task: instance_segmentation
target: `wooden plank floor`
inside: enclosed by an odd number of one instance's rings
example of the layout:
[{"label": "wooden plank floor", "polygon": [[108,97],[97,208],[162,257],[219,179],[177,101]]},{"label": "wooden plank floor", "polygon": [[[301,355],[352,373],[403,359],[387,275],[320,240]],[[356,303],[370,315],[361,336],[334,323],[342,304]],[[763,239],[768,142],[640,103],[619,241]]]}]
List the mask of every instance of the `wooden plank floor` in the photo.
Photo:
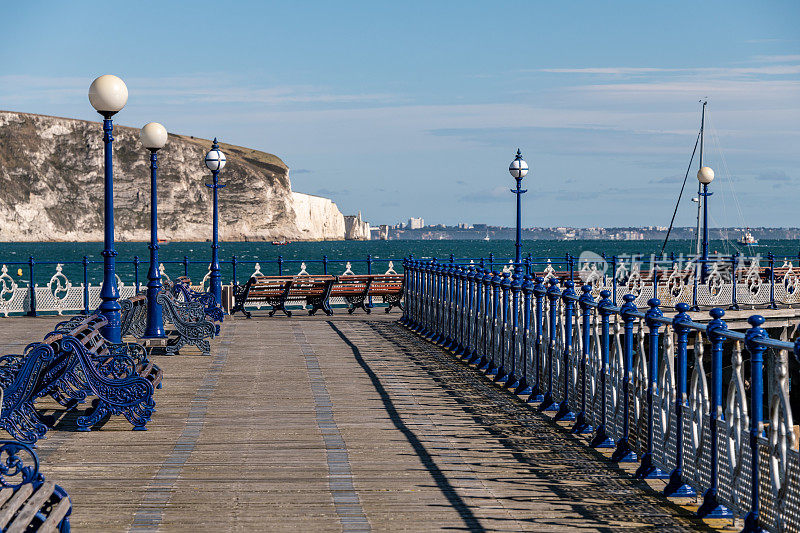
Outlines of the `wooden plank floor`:
[{"label": "wooden plank floor", "polygon": [[[555,424],[395,323],[398,315],[342,316],[341,312],[332,317],[228,319],[210,357],[194,354],[154,358],[164,370],[163,388],[156,394],[157,410],[146,432],[132,432],[123,417],[113,417],[100,429],[87,434],[74,431],[76,413],[63,414],[53,402],[41,401],[42,409],[59,415],[59,422],[38,445],[44,474],[67,489],[74,504],[71,522],[75,531],[424,531],[447,530],[495,531],[646,530],[672,531],[703,529],[705,524],[614,467]],[[15,318],[0,320],[0,353],[18,352],[51,329],[56,318]]]}]

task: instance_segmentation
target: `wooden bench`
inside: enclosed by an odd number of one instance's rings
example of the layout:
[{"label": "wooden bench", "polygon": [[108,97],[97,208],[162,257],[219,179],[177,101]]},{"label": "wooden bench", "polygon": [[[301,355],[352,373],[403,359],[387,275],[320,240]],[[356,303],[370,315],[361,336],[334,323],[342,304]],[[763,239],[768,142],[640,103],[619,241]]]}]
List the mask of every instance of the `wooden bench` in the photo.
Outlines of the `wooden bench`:
[{"label": "wooden bench", "polygon": [[41,533],[61,532],[66,533],[70,531],[69,517],[72,507],[70,499],[63,488],[51,481],[47,481],[39,471],[39,461],[34,451],[28,445],[14,441],[0,441],[0,461],[3,465],[0,472],[0,531],[7,533],[20,533],[28,531],[37,531]]},{"label": "wooden bench", "polygon": [[[191,279],[187,276],[180,276],[174,280],[171,290],[176,299],[181,300],[185,302],[198,301],[203,304],[205,313],[212,321],[222,323],[224,318],[223,312],[213,295],[208,292],[200,292],[196,291],[191,288]],[[217,334],[219,334],[219,326],[217,326]]]},{"label": "wooden bench", "polygon": [[397,307],[403,311],[402,301],[404,289],[404,276],[401,274],[384,274],[382,275],[372,275],[372,281],[367,296],[381,297],[383,302],[388,305],[385,310],[388,315],[393,307]]},{"label": "wooden bench", "polygon": [[132,336],[136,338],[141,338],[145,333],[147,321],[147,298],[146,294],[142,293],[129,298],[120,300],[121,310],[121,334],[123,337],[128,336]]},{"label": "wooden bench", "polygon": [[16,440],[27,443],[34,443],[40,438],[44,437],[48,429],[47,418],[40,415],[34,407],[34,402],[39,398],[58,391],[59,387],[66,383],[76,363],[77,354],[61,352],[60,338],[49,336],[42,342],[29,344],[22,354],[11,354],[0,356],[0,383],[2,383],[2,408],[0,412],[0,427],[9,433]]},{"label": "wooden bench", "polygon": [[161,305],[165,324],[170,323],[174,329],[174,334],[169,337],[165,352],[169,355],[177,354],[184,345],[192,345],[196,347],[205,355],[210,355],[211,349],[209,339],[213,338],[219,330],[217,326],[207,317],[203,303],[199,301],[180,302],[170,291],[163,291],[157,295],[157,302]]},{"label": "wooden bench", "polygon": [[307,306],[312,306],[308,311],[309,315],[314,315],[319,309],[331,316],[332,312],[329,303],[329,298],[336,279],[332,276],[302,276],[261,276],[251,277],[245,285],[234,287],[234,296],[235,304],[230,314],[241,311],[247,318],[251,318],[251,313],[245,309],[245,305],[269,305],[273,308],[268,313],[271,318],[278,311],[283,311],[286,316],[291,316],[291,311],[286,308],[287,302],[302,302]]},{"label": "wooden bench", "polygon": [[105,317],[95,313],[67,330],[59,330],[47,336],[45,342],[57,342],[62,352],[75,354],[79,357],[77,363],[67,375],[57,383],[50,395],[65,407],[72,407],[83,402],[89,394],[96,397],[88,414],[77,419],[79,431],[88,431],[105,417],[111,415],[124,415],[136,430],[144,430],[155,408],[153,397],[154,389],[160,388],[163,375],[162,370],[147,358],[147,352],[141,345],[134,343],[111,344],[100,334],[100,329],[107,324]]},{"label": "wooden bench", "polygon": [[401,302],[403,294],[403,276],[398,274],[374,274],[372,275],[347,275],[339,276],[331,292],[331,297],[342,297],[349,304],[348,313],[352,314],[357,309],[361,307],[368,315],[371,311],[372,306],[367,299],[371,297],[383,297],[383,302],[389,304],[386,310],[387,314],[395,306],[401,307]]}]

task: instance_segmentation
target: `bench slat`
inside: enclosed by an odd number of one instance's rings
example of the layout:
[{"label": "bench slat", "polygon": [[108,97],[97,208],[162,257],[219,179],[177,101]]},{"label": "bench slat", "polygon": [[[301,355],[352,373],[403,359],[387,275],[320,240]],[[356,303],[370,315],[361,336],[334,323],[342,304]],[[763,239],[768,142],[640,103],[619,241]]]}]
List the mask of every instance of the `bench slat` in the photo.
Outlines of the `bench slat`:
[{"label": "bench slat", "polygon": [[40,527],[38,531],[40,533],[54,533],[58,531],[58,526],[68,512],[71,506],[71,503],[68,497],[65,497],[52,509],[50,514]]},{"label": "bench slat", "polygon": [[4,530],[7,525],[20,507],[22,506],[29,496],[33,493],[33,489],[31,483],[26,483],[20,487],[17,491],[5,504],[0,510],[0,529]]},{"label": "bench slat", "polygon": [[13,493],[13,489],[9,487],[7,487],[0,490],[0,507],[10,498]]},{"label": "bench slat", "polygon": [[55,482],[47,480],[43,483],[33,496],[29,498],[6,531],[8,533],[23,533],[35,516],[36,514],[52,495],[55,488]]}]

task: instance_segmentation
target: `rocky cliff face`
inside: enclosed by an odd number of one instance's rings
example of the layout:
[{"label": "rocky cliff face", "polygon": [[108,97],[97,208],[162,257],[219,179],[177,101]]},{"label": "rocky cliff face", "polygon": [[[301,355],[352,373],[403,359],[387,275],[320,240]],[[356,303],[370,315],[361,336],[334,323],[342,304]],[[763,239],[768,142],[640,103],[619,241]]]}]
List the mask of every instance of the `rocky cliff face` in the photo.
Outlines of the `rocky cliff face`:
[{"label": "rocky cliff face", "polygon": [[[72,241],[103,240],[103,160],[102,127],[99,123],[45,116],[0,111],[0,241]],[[292,192],[286,164],[274,155],[220,143],[228,164],[220,174],[220,182],[227,185],[220,193],[220,238],[224,240],[270,240],[283,238],[294,240],[344,239],[344,219],[335,204],[327,199]],[[212,143],[207,140],[170,134],[166,147],[158,152],[159,179],[158,188],[159,237],[179,241],[208,240],[211,236],[211,190],[204,186],[211,178],[202,158]],[[138,129],[114,126],[114,191],[116,240],[149,240],[150,222],[149,152],[140,145]]]}]

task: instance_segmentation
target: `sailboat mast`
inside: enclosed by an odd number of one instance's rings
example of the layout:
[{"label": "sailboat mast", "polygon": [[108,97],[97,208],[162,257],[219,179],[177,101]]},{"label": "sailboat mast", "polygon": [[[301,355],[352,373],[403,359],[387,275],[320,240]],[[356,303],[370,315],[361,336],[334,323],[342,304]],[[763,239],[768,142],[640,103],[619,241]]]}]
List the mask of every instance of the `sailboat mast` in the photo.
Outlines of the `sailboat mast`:
[{"label": "sailboat mast", "polygon": [[[701,244],[700,227],[701,214],[704,197],[700,194],[702,185],[698,181],[698,185],[696,229],[696,247],[695,254],[699,257]],[[700,138],[699,168],[703,168],[704,140],[704,124],[705,108],[708,102],[703,100],[702,104]]]}]

